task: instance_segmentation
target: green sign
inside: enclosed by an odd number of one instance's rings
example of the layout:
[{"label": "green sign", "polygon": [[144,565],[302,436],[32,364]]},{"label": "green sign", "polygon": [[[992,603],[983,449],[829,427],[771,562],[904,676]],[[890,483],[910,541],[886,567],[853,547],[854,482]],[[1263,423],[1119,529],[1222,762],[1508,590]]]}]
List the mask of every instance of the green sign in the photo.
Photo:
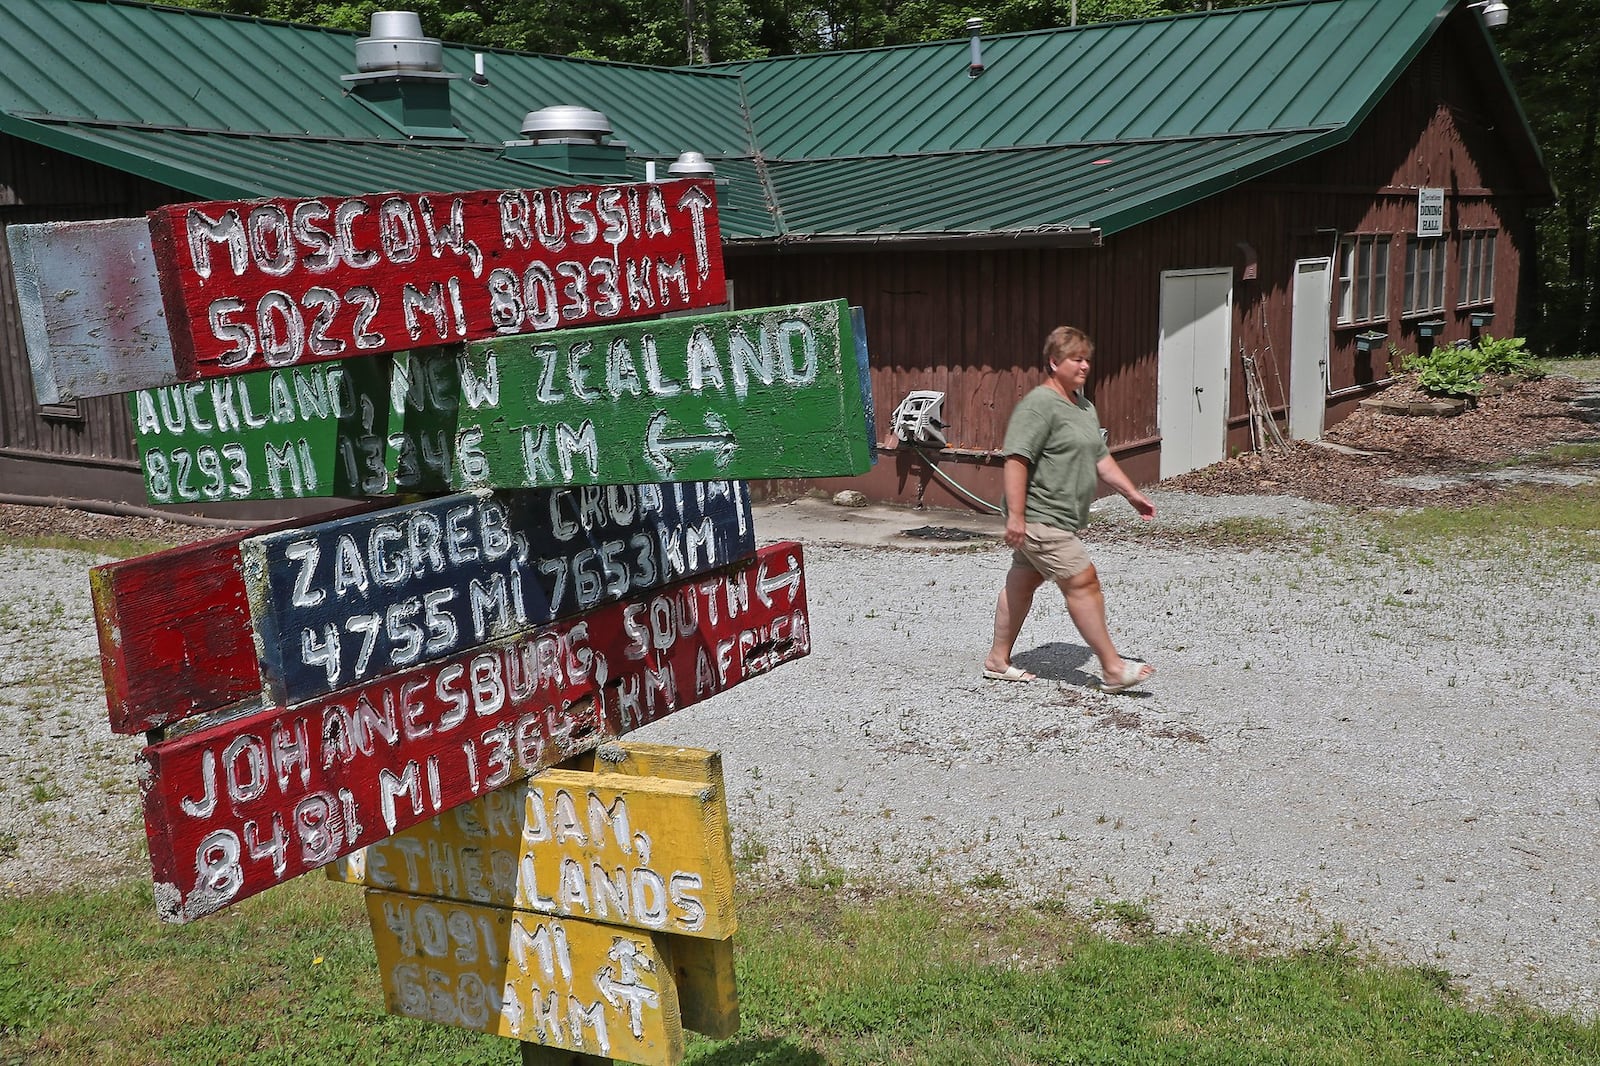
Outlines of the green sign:
[{"label": "green sign", "polygon": [[862,381],[849,309],[843,300],[494,339],[469,344],[459,363],[460,403],[456,414],[454,488],[471,488],[835,476],[865,473],[872,461]]},{"label": "green sign", "polygon": [[161,505],[343,496],[354,497],[444,491],[448,483],[452,423],[458,390],[453,359],[435,352],[373,356],[336,363],[279,369],[147,389],[129,395],[130,414],[135,428],[148,500]]}]

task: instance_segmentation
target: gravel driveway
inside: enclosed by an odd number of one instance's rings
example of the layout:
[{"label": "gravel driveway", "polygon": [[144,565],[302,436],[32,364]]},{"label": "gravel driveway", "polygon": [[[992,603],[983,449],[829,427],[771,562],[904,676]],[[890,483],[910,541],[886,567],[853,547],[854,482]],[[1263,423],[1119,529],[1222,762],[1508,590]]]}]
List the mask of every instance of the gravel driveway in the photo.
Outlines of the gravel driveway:
[{"label": "gravel driveway", "polygon": [[[1203,497],[1156,492],[1164,538],[1130,536],[1128,510],[1111,508],[1093,543],[1119,645],[1160,668],[1148,693],[1106,696],[1089,687],[1088,658],[1058,598],[1041,593],[1016,661],[1043,676],[1031,685],[980,681],[995,596],[1010,555],[991,541],[933,549],[891,534],[940,518],[876,508],[855,515],[812,502],[758,509],[760,538],[805,540],[814,654],[639,733],[640,738],[722,749],[737,852],[775,875],[828,865],[859,881],[1063,899],[1088,913],[1096,901],[1141,903],[1162,930],[1204,927],[1228,945],[1278,947],[1342,935],[1398,959],[1445,969],[1476,994],[1510,989],[1552,1009],[1600,1014],[1600,593],[1598,576],[1507,547],[1418,558],[1358,540],[1323,548],[1339,512],[1285,497]],[[139,741],[107,732],[83,554],[0,548],[0,888],[8,892],[146,873],[131,760]],[[1294,533],[1269,550],[1218,547],[1205,522],[1265,514]],[[950,514],[953,524],[992,532],[992,524]]]}]

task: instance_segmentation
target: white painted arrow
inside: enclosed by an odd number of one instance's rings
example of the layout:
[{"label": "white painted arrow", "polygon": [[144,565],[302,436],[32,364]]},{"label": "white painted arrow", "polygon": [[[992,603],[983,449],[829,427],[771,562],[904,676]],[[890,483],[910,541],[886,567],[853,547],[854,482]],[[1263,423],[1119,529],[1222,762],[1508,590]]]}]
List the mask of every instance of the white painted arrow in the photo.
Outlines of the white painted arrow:
[{"label": "white painted arrow", "polygon": [[691,216],[691,225],[696,255],[699,281],[703,284],[709,275],[709,265],[707,234],[705,219],[705,212],[713,203],[712,198],[696,184],[689,188],[680,199],[677,207],[687,210]]},{"label": "white painted arrow", "polygon": [[756,583],[756,592],[764,607],[770,607],[772,603],[772,593],[787,586],[787,599],[792,605],[802,580],[803,574],[798,561],[792,556],[786,557],[788,568],[784,573],[773,577],[769,577],[765,560],[759,564]]},{"label": "white painted arrow", "polygon": [[660,472],[671,475],[675,465],[672,453],[679,452],[716,450],[716,466],[723,469],[727,466],[738,446],[737,439],[721,416],[715,412],[707,412],[705,416],[706,433],[667,437],[666,432],[669,419],[665,410],[654,413],[647,424],[645,450],[646,459]]}]

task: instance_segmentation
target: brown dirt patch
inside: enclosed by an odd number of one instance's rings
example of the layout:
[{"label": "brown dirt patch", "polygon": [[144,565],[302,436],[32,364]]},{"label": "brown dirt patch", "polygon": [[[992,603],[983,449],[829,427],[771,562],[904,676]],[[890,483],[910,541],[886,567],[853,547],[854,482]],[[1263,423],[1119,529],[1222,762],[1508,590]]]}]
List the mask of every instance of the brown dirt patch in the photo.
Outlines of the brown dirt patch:
[{"label": "brown dirt patch", "polygon": [[[1492,386],[1473,408],[1454,416],[1385,414],[1363,408],[1326,432],[1325,442],[1366,454],[1352,454],[1326,447],[1291,441],[1288,450],[1250,453],[1163,481],[1161,487],[1208,495],[1258,494],[1287,495],[1356,508],[1434,505],[1464,505],[1503,494],[1510,489],[1504,482],[1477,482],[1424,490],[1388,484],[1388,479],[1430,475],[1465,474],[1543,450],[1558,442],[1600,442],[1599,412],[1582,408],[1577,402],[1596,395],[1573,377],[1554,376],[1530,381],[1509,381]],[[1404,399],[1422,395],[1404,381],[1385,391],[1384,396]]]}]

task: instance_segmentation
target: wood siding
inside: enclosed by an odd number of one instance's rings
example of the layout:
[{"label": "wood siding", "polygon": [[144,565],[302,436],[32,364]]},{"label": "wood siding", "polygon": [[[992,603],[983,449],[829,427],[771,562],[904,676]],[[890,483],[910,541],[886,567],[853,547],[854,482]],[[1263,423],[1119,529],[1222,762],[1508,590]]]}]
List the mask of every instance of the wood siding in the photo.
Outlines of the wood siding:
[{"label": "wood siding", "polygon": [[[1404,235],[1415,232],[1418,186],[1445,188],[1447,253],[1444,314],[1443,342],[1473,337],[1470,310],[1458,307],[1457,240],[1463,230],[1496,230],[1493,320],[1483,331],[1499,336],[1514,334],[1522,263],[1533,247],[1524,173],[1513,170],[1502,129],[1515,118],[1510,100],[1488,94],[1451,54],[1448,34],[1433,41],[1346,145],[1107,239],[1101,248],[968,251],[900,249],[789,251],[729,249],[726,266],[740,308],[842,298],[866,308],[878,440],[889,444],[892,409],[913,389],[943,391],[950,446],[940,463],[963,484],[990,500],[999,498],[998,450],[1013,404],[1041,378],[1040,346],[1050,327],[1079,324],[1099,345],[1090,389],[1120,460],[1141,481],[1155,480],[1160,439],[1157,362],[1162,271],[1229,267],[1234,279],[1228,447],[1250,446],[1242,355],[1256,359],[1269,402],[1281,412],[1288,399],[1292,284],[1296,259],[1329,256],[1337,283],[1339,237],[1350,233],[1388,234],[1392,241],[1386,341],[1409,353],[1423,344],[1414,319],[1402,316]],[[81,420],[45,417],[35,405],[6,252],[0,248],[0,460],[55,463],[61,495],[91,495],[110,470],[134,483],[135,454],[121,398],[81,401]],[[132,216],[187,197],[94,164],[0,136],[0,223]],[[1387,376],[1390,352],[1358,352],[1355,338],[1365,327],[1334,326],[1331,339],[1328,421],[1349,413],[1367,386]],[[875,498],[962,506],[910,452],[888,456],[868,478],[820,483],[861,487]],[[0,494],[20,491],[0,461]],[[1244,277],[1252,251],[1257,277]]]}]

